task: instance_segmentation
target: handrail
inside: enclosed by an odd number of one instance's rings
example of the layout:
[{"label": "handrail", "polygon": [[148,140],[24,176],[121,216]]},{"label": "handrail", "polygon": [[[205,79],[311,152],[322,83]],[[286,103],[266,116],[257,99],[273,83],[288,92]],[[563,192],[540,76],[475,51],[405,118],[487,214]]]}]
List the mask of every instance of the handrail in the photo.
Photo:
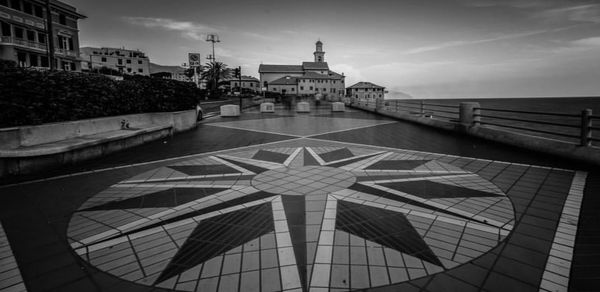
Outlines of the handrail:
[{"label": "handrail", "polygon": [[503,120],[516,121],[532,123],[548,125],[559,126],[579,129],[582,126],[578,125],[573,125],[556,123],[552,122],[540,121],[525,119],[514,118],[506,117],[493,116],[480,114],[475,114],[472,116],[477,117],[481,117],[497,119]]},{"label": "handrail", "polygon": [[482,124],[491,125],[516,129],[528,131],[541,133],[555,135],[572,138],[580,138],[580,136],[576,135],[560,133],[556,132],[546,131],[537,129],[533,129],[522,127],[503,124],[494,123],[490,122],[485,122],[481,121],[478,123]]},{"label": "handrail", "polygon": [[474,110],[478,110],[493,111],[499,112],[520,113],[528,114],[545,115],[555,116],[566,117],[572,117],[577,118],[581,116],[578,114],[568,114],[560,113],[542,112],[522,111],[518,110],[498,109],[485,108],[479,107],[475,107]]},{"label": "handrail", "polygon": [[427,105],[431,106],[442,107],[453,108],[457,109],[460,107],[456,105],[447,105],[439,104],[427,103],[423,103],[423,105]]}]

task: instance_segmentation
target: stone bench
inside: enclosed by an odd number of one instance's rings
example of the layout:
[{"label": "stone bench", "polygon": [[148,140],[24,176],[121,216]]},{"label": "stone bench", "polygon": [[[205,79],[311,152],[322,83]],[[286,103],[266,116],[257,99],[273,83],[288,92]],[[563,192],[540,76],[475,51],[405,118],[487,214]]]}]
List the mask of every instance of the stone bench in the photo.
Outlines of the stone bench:
[{"label": "stone bench", "polygon": [[332,105],[332,112],[344,112],[345,110],[345,104],[342,102],[334,102],[330,105]]},{"label": "stone bench", "polygon": [[196,110],[178,112],[138,114],[37,125],[0,129],[0,176],[28,174],[40,171],[61,165],[74,163],[106,155],[113,152],[143,144],[155,140],[169,136],[173,133],[190,129],[196,126]]},{"label": "stone bench", "polygon": [[296,112],[301,113],[306,113],[310,112],[310,106],[308,102],[298,102],[296,105]]},{"label": "stone bench", "polygon": [[223,117],[239,117],[240,115],[240,110],[239,105],[234,105],[228,104],[230,105],[224,105],[220,107],[220,116]]},{"label": "stone bench", "polygon": [[260,108],[260,112],[263,113],[273,113],[275,112],[274,108],[274,104],[269,102],[263,102],[265,103],[261,103]]}]

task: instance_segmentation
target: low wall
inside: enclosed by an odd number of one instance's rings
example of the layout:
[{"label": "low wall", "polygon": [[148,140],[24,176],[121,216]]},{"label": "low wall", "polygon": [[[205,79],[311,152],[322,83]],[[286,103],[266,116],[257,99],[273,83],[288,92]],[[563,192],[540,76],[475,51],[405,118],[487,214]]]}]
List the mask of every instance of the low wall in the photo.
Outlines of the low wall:
[{"label": "low wall", "polygon": [[14,149],[23,146],[30,146],[53,142],[81,136],[117,130],[121,129],[121,121],[126,120],[131,128],[141,127],[149,125],[168,125],[172,126],[174,132],[181,132],[192,128],[196,126],[196,110],[188,110],[186,111],[134,114],[64,122],[44,124],[33,126],[16,127],[0,129],[0,148],[7,149]]},{"label": "low wall", "polygon": [[394,118],[430,126],[446,130],[459,132],[508,145],[520,147],[526,149],[575,160],[585,163],[600,165],[600,148],[588,146],[580,146],[575,144],[557,140],[494,128],[479,126],[466,125],[414,115],[408,113],[388,111],[384,109],[355,104],[351,104],[352,107]]},{"label": "low wall", "polygon": [[[66,122],[41,125],[0,129],[0,155],[2,149],[6,150],[4,154],[0,156],[0,177],[4,177],[35,173],[51,169],[61,165],[71,164],[107,155],[114,152],[146,143],[169,136],[174,132],[182,132],[196,127],[196,110],[174,112],[136,114]],[[120,130],[122,120],[127,121],[132,129],[141,128],[116,137],[107,137],[90,140],[88,136],[89,143],[75,147],[65,147],[59,151],[45,144],[60,141],[81,136],[92,135]],[[30,154],[32,147],[38,150],[41,154]],[[28,149],[23,152],[19,149]]]}]

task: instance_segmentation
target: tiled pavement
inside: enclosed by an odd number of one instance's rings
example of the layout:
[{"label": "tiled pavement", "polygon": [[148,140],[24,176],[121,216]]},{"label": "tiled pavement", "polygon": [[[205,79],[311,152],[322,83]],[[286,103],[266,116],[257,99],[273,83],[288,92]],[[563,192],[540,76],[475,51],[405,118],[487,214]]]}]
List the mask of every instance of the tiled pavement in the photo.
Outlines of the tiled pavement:
[{"label": "tiled pavement", "polygon": [[[210,120],[189,136],[220,132],[210,144],[192,139],[170,140],[167,147],[159,144],[127,152],[108,158],[104,164],[90,163],[86,168],[108,168],[94,172],[77,173],[77,168],[64,170],[72,175],[1,188],[0,217],[28,291],[272,291],[341,291],[359,289],[399,291],[567,291],[573,251],[577,262],[577,223],[588,171],[577,170],[583,166],[538,155],[528,155],[510,148],[354,112],[333,115],[324,110],[312,115],[275,114],[267,118],[252,112],[237,120]],[[594,289],[593,277],[577,290]],[[395,130],[393,137],[375,135]],[[248,137],[258,137],[257,141],[242,141]]]}]

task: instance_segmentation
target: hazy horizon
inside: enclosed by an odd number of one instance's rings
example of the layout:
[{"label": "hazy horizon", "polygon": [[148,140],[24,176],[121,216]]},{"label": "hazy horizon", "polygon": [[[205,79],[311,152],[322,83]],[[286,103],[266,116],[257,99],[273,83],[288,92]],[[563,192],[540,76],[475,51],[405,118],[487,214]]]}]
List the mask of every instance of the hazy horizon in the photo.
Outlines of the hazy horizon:
[{"label": "hazy horizon", "polygon": [[391,92],[400,91],[417,98],[432,98],[580,96],[598,96],[600,92],[600,4],[593,1],[539,0],[482,0],[332,1],[281,1],[257,0],[240,2],[231,0],[127,1],[85,1],[64,0],[89,18],[80,21],[80,46],[123,47],[142,50],[149,55],[151,62],[163,65],[180,65],[187,61],[187,52],[200,52],[203,59],[211,52],[211,44],[204,41],[205,34],[218,33],[222,42],[215,45],[217,59],[232,67],[241,66],[244,75],[258,76],[259,64],[299,64],[303,61],[312,61],[316,42],[319,38],[324,44],[325,58],[332,69],[347,76],[347,86],[359,81],[368,81],[384,86]]}]

